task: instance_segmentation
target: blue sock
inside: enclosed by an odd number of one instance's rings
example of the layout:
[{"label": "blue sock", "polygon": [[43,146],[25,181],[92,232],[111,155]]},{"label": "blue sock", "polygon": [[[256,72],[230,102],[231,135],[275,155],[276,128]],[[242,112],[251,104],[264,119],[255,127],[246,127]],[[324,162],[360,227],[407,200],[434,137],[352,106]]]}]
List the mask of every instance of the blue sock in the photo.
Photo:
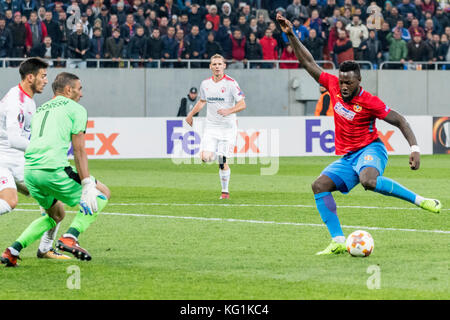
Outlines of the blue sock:
[{"label": "blue sock", "polygon": [[325,192],[314,195],[316,203],[317,208],[321,217],[321,218],[327,227],[332,238],[339,236],[344,236],[339,220],[337,216],[336,204],[332,195],[330,192]]},{"label": "blue sock", "polygon": [[402,199],[415,204],[416,199],[417,195],[400,184],[391,179],[381,176],[377,176],[377,183],[374,191],[380,193],[384,195],[392,196],[397,198]]}]

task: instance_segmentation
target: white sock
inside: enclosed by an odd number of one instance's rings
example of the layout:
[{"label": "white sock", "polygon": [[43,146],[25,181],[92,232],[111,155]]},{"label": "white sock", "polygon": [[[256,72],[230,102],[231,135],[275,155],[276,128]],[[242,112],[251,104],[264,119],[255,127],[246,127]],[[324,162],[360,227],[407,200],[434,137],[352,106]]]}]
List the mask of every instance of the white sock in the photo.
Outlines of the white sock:
[{"label": "white sock", "polygon": [[39,246],[39,250],[43,253],[45,253],[49,251],[49,250],[53,248],[53,243],[56,237],[60,224],[61,223],[57,223],[56,226],[49,230],[45,232],[41,238]]},{"label": "white sock", "polygon": [[230,177],[231,171],[230,169],[226,170],[219,169],[219,174],[221,182],[222,188],[222,192],[227,192],[228,194],[228,188]]},{"label": "white sock", "polygon": [[337,243],[344,243],[346,239],[345,240],[345,236],[337,236],[332,239]]},{"label": "white sock", "polygon": [[4,214],[8,213],[12,211],[12,209],[6,201],[2,199],[0,199],[0,216]]},{"label": "white sock", "polygon": [[418,195],[416,195],[415,204],[415,205],[420,206],[420,205],[425,198],[422,197]]}]

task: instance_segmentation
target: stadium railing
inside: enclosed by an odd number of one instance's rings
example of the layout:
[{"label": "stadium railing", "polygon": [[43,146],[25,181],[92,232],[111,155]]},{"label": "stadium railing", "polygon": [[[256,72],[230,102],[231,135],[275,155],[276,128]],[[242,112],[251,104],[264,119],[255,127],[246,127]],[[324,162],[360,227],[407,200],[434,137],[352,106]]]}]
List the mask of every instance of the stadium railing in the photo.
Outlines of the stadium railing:
[{"label": "stadium railing", "polygon": [[384,69],[385,70],[389,69],[406,70],[450,70],[450,61],[444,62],[432,62],[426,61],[404,62],[404,63],[397,61],[385,61],[380,64],[380,70]]},{"label": "stadium railing", "polygon": [[[110,59],[88,59],[84,60],[78,59],[47,59],[45,60],[51,63],[51,67],[84,68],[185,68],[189,69],[204,68],[209,68],[209,60],[191,59],[167,59],[163,61],[159,60],[152,60],[154,61],[135,59],[123,59],[114,61]],[[237,68],[254,69],[252,68],[271,69],[282,69],[279,64],[298,64],[298,60],[248,60],[246,61],[240,61],[240,66]],[[0,61],[0,68],[17,67],[24,58],[2,58]],[[319,60],[315,62],[325,69],[336,69],[336,65],[330,60]],[[231,61],[227,61],[230,68],[235,68],[236,64]],[[367,63],[364,61],[359,61],[362,63]],[[374,69],[371,65],[369,69]]]}]

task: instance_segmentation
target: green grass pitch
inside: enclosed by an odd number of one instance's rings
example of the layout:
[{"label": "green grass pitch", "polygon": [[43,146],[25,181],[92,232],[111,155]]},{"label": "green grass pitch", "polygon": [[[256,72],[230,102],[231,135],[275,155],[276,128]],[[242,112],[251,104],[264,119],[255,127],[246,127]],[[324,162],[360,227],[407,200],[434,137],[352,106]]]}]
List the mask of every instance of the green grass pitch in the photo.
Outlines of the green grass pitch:
[{"label": "green grass pitch", "polygon": [[[369,258],[353,258],[347,254],[336,256],[314,256],[329,244],[329,235],[315,208],[310,184],[335,157],[279,158],[279,172],[275,175],[261,175],[261,169],[268,165],[250,164],[231,164],[230,201],[221,201],[217,165],[175,165],[170,159],[136,160],[90,160],[91,173],[111,188],[113,198],[98,219],[80,238],[80,243],[94,256],[91,262],[38,260],[35,256],[38,242],[23,250],[19,268],[2,268],[0,272],[0,299],[213,299],[261,299],[266,300],[329,299],[449,299],[450,225],[450,155],[422,156],[421,170],[410,171],[407,156],[391,156],[385,174],[425,197],[433,197],[441,200],[445,209],[439,215],[425,212],[406,202],[367,191],[358,185],[349,195],[334,193],[341,222],[347,235],[358,228],[368,230],[375,239],[375,250]],[[33,199],[20,196],[18,210],[0,217],[0,247],[2,251],[14,241],[30,222],[39,216],[38,206]],[[76,208],[70,208],[59,232],[63,233],[71,222]],[[79,270],[79,289],[73,287],[73,270]]]}]

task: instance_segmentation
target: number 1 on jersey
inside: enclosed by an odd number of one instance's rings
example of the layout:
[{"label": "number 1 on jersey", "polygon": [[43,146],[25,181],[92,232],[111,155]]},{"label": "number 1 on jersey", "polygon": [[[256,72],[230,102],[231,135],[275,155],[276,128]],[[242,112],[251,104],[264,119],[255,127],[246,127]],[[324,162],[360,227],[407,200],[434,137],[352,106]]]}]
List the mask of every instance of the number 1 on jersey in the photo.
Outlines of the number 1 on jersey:
[{"label": "number 1 on jersey", "polygon": [[50,111],[46,111],[43,119],[41,125],[40,134],[39,132],[39,137],[42,137],[43,133],[43,132],[45,125],[49,112]]}]

